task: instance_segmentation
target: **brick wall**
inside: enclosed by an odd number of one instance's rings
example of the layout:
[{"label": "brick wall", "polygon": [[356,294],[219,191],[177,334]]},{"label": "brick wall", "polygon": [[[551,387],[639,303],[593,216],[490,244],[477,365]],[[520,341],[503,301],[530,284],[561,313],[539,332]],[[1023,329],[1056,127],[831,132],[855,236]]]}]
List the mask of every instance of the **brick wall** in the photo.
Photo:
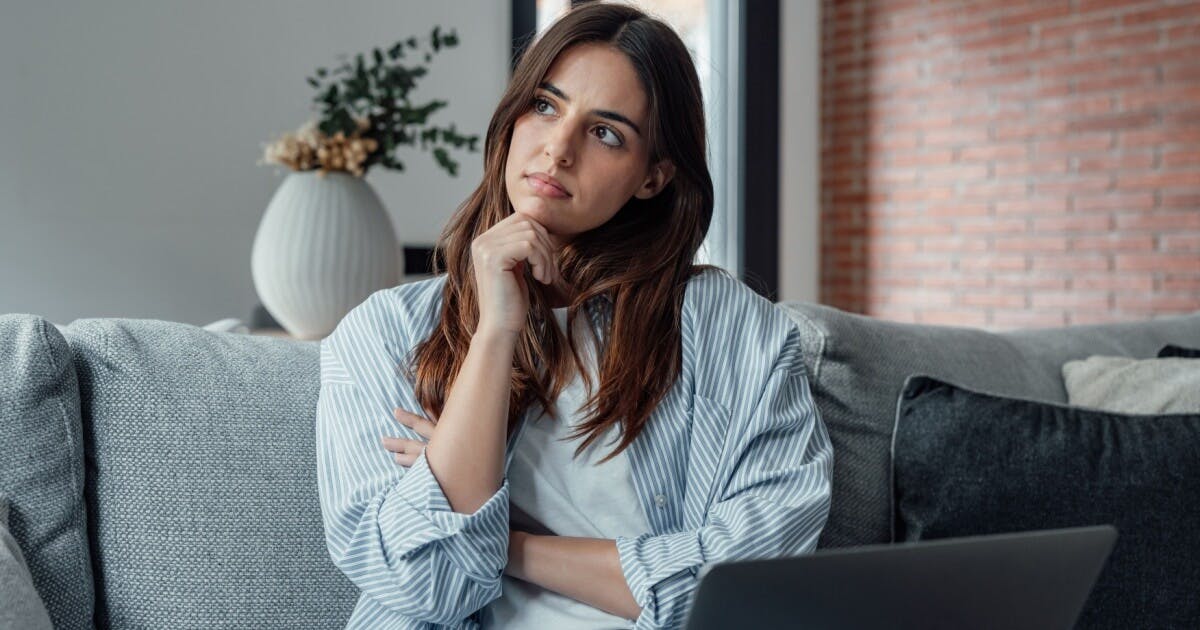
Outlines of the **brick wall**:
[{"label": "brick wall", "polygon": [[823,0],[822,123],[821,301],[843,309],[899,321],[954,324],[999,329],[1132,320],[1200,310],[1200,1],[1059,1]]}]

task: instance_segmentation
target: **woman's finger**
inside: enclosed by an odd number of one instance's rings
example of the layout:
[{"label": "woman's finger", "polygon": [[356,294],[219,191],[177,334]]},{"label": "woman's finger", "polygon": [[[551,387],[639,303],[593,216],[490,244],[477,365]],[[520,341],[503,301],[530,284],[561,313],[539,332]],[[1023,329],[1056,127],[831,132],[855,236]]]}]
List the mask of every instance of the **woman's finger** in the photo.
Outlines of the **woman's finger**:
[{"label": "woman's finger", "polygon": [[495,224],[484,233],[480,238],[502,238],[513,232],[528,228],[530,223],[534,223],[528,216],[518,212],[514,212]]},{"label": "woman's finger", "polygon": [[537,280],[547,284],[553,280],[549,255],[541,241],[536,237],[536,232],[531,230],[512,236],[510,240],[497,245],[497,251],[507,258],[517,262],[524,260],[530,264],[533,277]]},{"label": "woman's finger", "polygon": [[395,419],[402,424],[414,430],[420,436],[427,440],[431,438],[436,425],[423,417],[409,412],[400,408],[395,408],[394,413]]},{"label": "woman's finger", "polygon": [[530,221],[531,225],[535,226],[534,232],[546,251],[551,262],[549,266],[552,280],[549,284],[557,284],[561,279],[561,274],[558,265],[558,250],[555,246],[548,232],[545,228],[535,221]]},{"label": "woman's finger", "polygon": [[553,253],[557,253],[564,243],[560,238],[555,235],[550,233],[546,227],[534,219],[529,220],[530,225],[542,235],[547,244],[548,249]]},{"label": "woman's finger", "polygon": [[398,453],[393,456],[394,461],[398,464],[407,467],[411,466],[419,454],[402,454]]},{"label": "woman's finger", "polygon": [[[545,250],[549,261],[555,260],[557,250],[554,239],[542,224],[522,213],[515,212],[499,222],[478,238],[474,243],[484,249],[495,251],[500,247],[521,240],[529,240],[533,246],[541,245],[541,249]],[[557,275],[557,269],[550,269],[553,275]],[[535,278],[543,279],[535,275]]]},{"label": "woman's finger", "polygon": [[548,229],[538,221],[530,218],[516,225],[522,228],[526,227],[534,232],[539,238],[544,245],[547,252],[552,255],[556,255],[561,245],[561,241],[549,233]]},{"label": "woman's finger", "polygon": [[527,229],[532,230],[543,237],[548,252],[556,254],[564,242],[556,236],[551,234],[545,226],[536,220],[520,213],[514,212],[491,228],[483,237],[491,237],[495,240],[504,241],[513,234]]},{"label": "woman's finger", "polygon": [[[545,244],[538,236],[536,230],[528,229],[513,236],[511,241],[506,242],[505,246],[511,245],[520,248],[528,244],[528,251],[523,254],[530,265],[534,278],[543,283],[548,284],[552,278],[551,258]],[[523,248],[518,251],[525,251]]]},{"label": "woman's finger", "polygon": [[409,454],[418,453],[424,448],[425,442],[420,440],[413,440],[405,438],[393,437],[386,436],[381,438],[382,446],[387,450],[394,453],[405,453]]}]

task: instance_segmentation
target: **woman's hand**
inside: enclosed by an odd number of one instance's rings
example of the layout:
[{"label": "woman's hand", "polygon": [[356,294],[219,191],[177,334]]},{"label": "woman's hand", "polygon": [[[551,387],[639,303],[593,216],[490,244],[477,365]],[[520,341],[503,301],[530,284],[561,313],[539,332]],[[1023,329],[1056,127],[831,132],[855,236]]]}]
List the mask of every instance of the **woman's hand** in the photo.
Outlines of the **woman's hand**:
[{"label": "woman's hand", "polygon": [[436,425],[428,419],[408,412],[397,407],[394,411],[394,417],[400,423],[413,429],[422,439],[416,440],[399,437],[382,436],[382,442],[385,449],[394,454],[393,458],[397,464],[407,467],[411,466],[432,436]]},{"label": "woman's hand", "polygon": [[524,275],[525,266],[530,265],[533,278],[545,284],[559,284],[561,280],[557,264],[557,240],[538,222],[521,213],[515,212],[496,224],[472,242],[471,252],[479,306],[479,319],[477,331],[494,331],[516,335],[522,331],[526,323],[529,305]]}]

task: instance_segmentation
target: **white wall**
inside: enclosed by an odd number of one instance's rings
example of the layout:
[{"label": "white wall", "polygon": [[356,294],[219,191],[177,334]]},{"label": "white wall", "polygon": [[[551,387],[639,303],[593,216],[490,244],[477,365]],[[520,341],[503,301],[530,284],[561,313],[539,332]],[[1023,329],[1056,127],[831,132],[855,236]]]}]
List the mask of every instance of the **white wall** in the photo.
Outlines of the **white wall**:
[{"label": "white wall", "polygon": [[780,301],[818,301],[820,263],[819,240],[819,223],[820,113],[819,109],[821,37],[820,3],[816,0],[783,0],[781,4],[780,63],[781,82],[780,97],[781,150],[780,193]]},{"label": "white wall", "polygon": [[[263,211],[286,170],[256,165],[263,144],[309,119],[312,90],[304,80],[316,67],[334,65],[338,53],[368,52],[411,35],[426,36],[434,25],[457,29],[461,45],[437,55],[413,97],[447,99],[450,105],[437,114],[439,123],[455,122],[461,132],[483,135],[492,110],[506,82],[510,50],[508,1],[354,0],[336,3],[313,0],[207,0],[203,2],[114,0],[109,2],[8,2],[0,11],[0,313],[34,313],[61,324],[83,317],[138,317],[202,324],[229,316],[247,320],[257,300],[250,272],[251,244]],[[429,154],[415,150],[405,154],[405,173],[373,169],[367,177],[391,211],[401,243],[432,243],[446,219],[477,183],[482,171],[482,153],[455,153],[462,165],[457,179],[436,168]]]}]

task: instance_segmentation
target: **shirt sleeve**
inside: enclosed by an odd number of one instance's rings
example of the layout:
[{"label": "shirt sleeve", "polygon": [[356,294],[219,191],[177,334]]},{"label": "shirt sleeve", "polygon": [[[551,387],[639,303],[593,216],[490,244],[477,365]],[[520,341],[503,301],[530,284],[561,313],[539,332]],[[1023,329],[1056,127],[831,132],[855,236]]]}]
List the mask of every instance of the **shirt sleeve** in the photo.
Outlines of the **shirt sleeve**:
[{"label": "shirt sleeve", "polygon": [[394,421],[394,407],[420,413],[412,387],[399,370],[408,348],[403,325],[378,292],[349,314],[320,345],[321,381],[316,415],[317,481],[328,552],[335,565],[382,609],[409,619],[441,624],[458,624],[500,595],[502,572],[507,563],[508,527],[508,481],[473,514],[454,513],[422,452],[407,470],[382,447],[382,435],[420,439],[415,431]]},{"label": "shirt sleeve", "polygon": [[632,538],[615,539],[623,574],[642,612],[636,621],[636,629],[682,627],[704,564],[732,560],[791,556],[813,551],[829,514],[833,454],[830,440],[814,404],[802,364],[794,351],[790,362],[773,366],[760,396],[744,412],[734,409],[720,459],[732,467],[719,475],[720,492],[706,514],[704,525],[695,529],[659,535],[645,534]]}]

